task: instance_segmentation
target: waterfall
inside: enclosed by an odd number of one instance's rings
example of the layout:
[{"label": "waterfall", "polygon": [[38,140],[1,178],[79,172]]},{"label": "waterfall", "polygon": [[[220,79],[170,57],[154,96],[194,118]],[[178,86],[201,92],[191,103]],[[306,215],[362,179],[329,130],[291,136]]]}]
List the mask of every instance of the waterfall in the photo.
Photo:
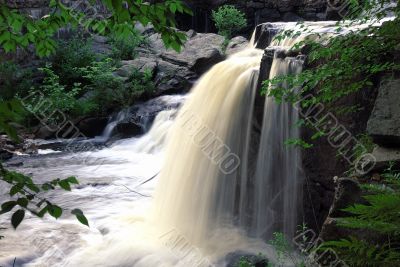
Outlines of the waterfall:
[{"label": "waterfall", "polygon": [[[254,237],[269,238],[273,231],[281,231],[289,235],[293,235],[297,221],[297,211],[301,196],[300,162],[299,150],[283,145],[286,139],[299,137],[299,131],[295,124],[298,112],[290,105],[276,104],[272,98],[266,98],[264,117],[256,170],[249,170],[248,165],[253,112],[260,64],[263,51],[255,48],[248,48],[243,51],[214,66],[196,85],[189,100],[182,108],[171,131],[170,140],[166,150],[166,159],[161,172],[155,198],[155,220],[160,222],[166,231],[170,229],[177,229],[193,242],[201,247],[206,247],[213,235],[221,229],[238,226],[248,231]],[[269,77],[300,72],[302,66],[301,62],[293,58],[281,59],[275,56]],[[251,178],[249,173],[256,173]]]},{"label": "waterfall", "polygon": [[119,112],[114,116],[110,117],[108,123],[101,136],[101,139],[106,141],[109,140],[113,133],[113,132],[118,124],[119,123],[122,121],[127,118],[127,114],[128,114],[127,110],[123,110]]},{"label": "waterfall", "polygon": [[[290,237],[294,236],[297,220],[298,210],[301,210],[301,171],[300,152],[298,148],[285,145],[285,141],[290,139],[299,137],[299,128],[295,125],[298,120],[298,111],[289,103],[285,103],[277,104],[272,97],[266,97],[265,102],[264,114],[261,138],[256,170],[254,180],[254,198],[251,202],[250,208],[252,207],[250,232],[257,237],[267,239],[271,238],[274,232],[283,232],[286,236]],[[271,79],[278,76],[301,73],[303,61],[295,58],[288,57],[284,59],[278,57],[279,51],[276,51],[274,57],[269,77]],[[289,89],[286,85],[282,84],[281,87]]]},{"label": "waterfall", "polygon": [[199,243],[206,241],[210,230],[218,226],[230,223],[233,219],[235,208],[236,191],[246,164],[238,164],[245,162],[248,145],[248,140],[257,74],[262,54],[262,50],[248,49],[213,67],[198,83],[193,90],[189,99],[180,111],[171,132],[170,140],[166,150],[166,159],[159,178],[159,182],[155,197],[155,208],[156,220],[161,221],[165,229],[176,228],[193,241]]}]

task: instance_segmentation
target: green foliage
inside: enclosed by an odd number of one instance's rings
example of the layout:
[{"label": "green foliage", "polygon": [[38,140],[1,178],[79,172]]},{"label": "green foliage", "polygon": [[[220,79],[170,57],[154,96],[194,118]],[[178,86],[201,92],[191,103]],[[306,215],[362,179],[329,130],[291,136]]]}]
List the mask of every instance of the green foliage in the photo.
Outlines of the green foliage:
[{"label": "green foliage", "polygon": [[353,229],[360,229],[374,234],[380,234],[381,237],[373,242],[352,237],[340,240],[324,242],[317,250],[324,251],[327,249],[332,249],[338,254],[340,259],[344,260],[348,265],[357,267],[368,266],[374,267],[383,266],[400,266],[400,249],[398,245],[398,241],[400,236],[400,173],[393,170],[391,165],[382,175],[384,184],[376,185],[364,185],[363,188],[367,189],[368,195],[364,196],[368,204],[356,204],[343,210],[352,215],[342,218],[338,218],[338,225],[342,227]]},{"label": "green foliage", "polygon": [[30,69],[24,69],[14,63],[10,61],[5,61],[0,63],[0,100],[10,100],[18,94],[23,95],[27,94],[32,82],[31,79],[32,73]]},{"label": "green foliage", "polygon": [[224,35],[226,39],[230,39],[235,34],[241,30],[247,25],[247,21],[244,13],[237,9],[231,5],[224,5],[217,10],[212,12],[212,16],[216,26],[219,34]]},{"label": "green foliage", "polygon": [[[343,97],[374,86],[374,79],[378,74],[400,70],[400,64],[394,61],[393,53],[400,42],[400,22],[397,15],[394,20],[375,24],[381,17],[378,13],[377,18],[369,22],[364,18],[354,21],[337,21],[337,33],[330,36],[322,36],[314,33],[308,38],[294,45],[290,50],[297,51],[302,48],[309,51],[307,60],[308,68],[299,74],[293,75],[279,76],[264,82],[262,92],[274,97],[279,101],[286,101],[295,102],[301,98],[300,96],[311,92],[314,97],[301,102],[302,106],[306,107],[318,103],[333,103]],[[275,41],[280,42],[287,38],[296,37],[302,34],[310,34],[310,30],[303,23],[298,23],[297,29],[285,31],[275,37]],[[368,25],[357,31],[351,31],[346,34],[340,34],[341,29],[364,24]],[[280,86],[284,81],[290,89],[285,89]],[[380,0],[381,4],[389,0]],[[291,88],[303,88],[298,91]]]},{"label": "green foliage", "polygon": [[353,217],[340,218],[339,225],[349,228],[366,229],[384,234],[400,235],[400,194],[396,193],[389,193],[387,192],[363,197],[369,202],[369,205],[357,204],[353,206],[349,207],[343,210],[352,213]]},{"label": "green foliage", "polygon": [[88,79],[90,83],[84,88],[88,91],[93,92],[93,96],[91,97],[91,101],[97,104],[102,109],[101,112],[105,112],[116,107],[119,109],[130,106],[141,97],[147,94],[151,94],[155,88],[152,79],[153,74],[150,70],[141,71],[133,69],[131,74],[126,81],[121,78],[114,75],[113,73],[116,69],[113,63],[112,59],[106,59],[102,61],[95,62],[90,66],[86,68],[81,68],[84,77]]},{"label": "green foliage", "polygon": [[[58,179],[39,185],[33,182],[32,178],[22,174],[4,169],[0,163],[0,181],[7,184],[10,188],[9,195],[11,200],[4,202],[1,206],[0,215],[10,212],[16,208],[18,208],[11,217],[11,223],[15,230],[23,220],[27,211],[36,216],[42,218],[46,213],[57,219],[63,214],[63,209],[45,198],[40,197],[44,192],[53,191],[59,188],[67,191],[71,191],[71,185],[75,184],[79,184],[77,179],[74,177],[69,177],[65,179]],[[76,216],[77,220],[81,223],[88,226],[88,222],[85,216],[81,210],[75,209],[70,213]]]},{"label": "green foliage", "polygon": [[119,99],[119,103],[123,106],[129,106],[133,104],[136,100],[144,95],[151,95],[154,91],[156,87],[152,80],[153,74],[150,69],[146,69],[142,71],[133,68],[132,72],[128,78],[126,88],[118,95]]},{"label": "green foliage", "polygon": [[254,267],[255,265],[250,261],[249,261],[247,257],[242,256],[239,261],[238,263],[238,267]]},{"label": "green foliage", "polygon": [[0,132],[4,132],[13,140],[18,142],[19,138],[15,129],[12,124],[13,123],[19,122],[23,120],[23,115],[25,111],[20,101],[16,99],[12,99],[14,100],[4,101],[0,101]]},{"label": "green foliage", "polygon": [[78,98],[82,89],[81,85],[79,83],[75,83],[71,89],[67,89],[66,85],[61,85],[59,76],[53,71],[52,66],[48,64],[47,66],[39,69],[40,71],[44,73],[45,77],[42,84],[37,88],[32,88],[30,91],[30,95],[24,99],[24,105],[26,109],[30,111],[30,115],[39,118],[43,118],[43,114],[52,114],[46,123],[56,124],[62,123],[70,116],[74,117],[89,114],[93,112],[97,109],[97,104],[89,99]]},{"label": "green foliage", "polygon": [[50,58],[51,60],[52,69],[57,76],[58,74],[60,83],[66,86],[68,90],[72,88],[74,84],[79,83],[83,84],[85,81],[82,77],[82,75],[77,69],[89,66],[96,60],[96,55],[92,48],[91,44],[91,40],[83,37],[76,33],[73,37],[65,40],[60,40],[54,55]]},{"label": "green foliage", "polygon": [[284,261],[287,258],[291,257],[292,249],[292,248],[289,243],[286,239],[283,233],[279,232],[275,232],[274,234],[273,232],[273,238],[270,242],[271,245],[275,248],[277,255],[277,259],[278,263],[280,263]]},{"label": "green foliage", "polygon": [[300,139],[290,138],[292,139],[288,139],[283,143],[287,146],[297,146],[306,149],[313,147],[313,145],[308,143],[305,141],[301,139]]},{"label": "green foliage", "polygon": [[125,38],[121,38],[117,36],[112,36],[111,41],[112,46],[113,44],[112,53],[111,57],[117,60],[130,60],[135,58],[137,54],[137,48],[141,45],[145,44],[146,42],[145,38],[136,30],[132,28],[132,33],[128,36]]},{"label": "green foliage", "polygon": [[357,137],[358,143],[353,149],[355,157],[358,158],[359,158],[364,155],[363,154],[367,153],[371,153],[375,147],[372,137],[366,134],[362,134]]},{"label": "green foliage", "polygon": [[155,3],[149,4],[148,2],[132,0],[123,1],[121,0],[101,0],[110,15],[106,17],[98,16],[88,18],[85,13],[64,5],[62,1],[50,0],[49,7],[53,10],[48,15],[36,20],[4,5],[0,6],[0,46],[7,52],[13,52],[18,48],[26,49],[31,43],[35,46],[36,54],[40,57],[47,57],[54,53],[57,45],[54,39],[55,34],[59,29],[68,25],[74,28],[80,27],[87,31],[102,35],[106,35],[112,33],[122,37],[130,36],[132,27],[136,22],[140,22],[145,26],[149,24],[153,25],[156,32],[160,33],[163,41],[167,48],[172,48],[180,52],[182,44],[187,38],[185,34],[178,31],[176,28],[175,14],[179,13],[192,14],[191,10],[186,7],[180,0],[170,0],[160,3]]},{"label": "green foliage", "polygon": [[342,239],[338,241],[328,241],[323,243],[319,248],[320,251],[325,251],[328,249],[335,251],[339,256],[339,258],[350,266],[359,267],[368,267],[391,266],[399,266],[400,262],[400,253],[398,249],[391,248],[389,244],[380,245],[378,244],[372,244],[368,242],[352,237],[346,239]]}]

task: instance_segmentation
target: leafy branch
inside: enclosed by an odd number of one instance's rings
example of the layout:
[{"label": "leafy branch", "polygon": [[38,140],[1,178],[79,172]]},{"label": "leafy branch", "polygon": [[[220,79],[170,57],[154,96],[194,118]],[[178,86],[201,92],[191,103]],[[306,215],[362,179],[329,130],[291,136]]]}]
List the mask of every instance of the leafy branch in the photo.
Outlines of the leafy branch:
[{"label": "leafy branch", "polygon": [[[78,180],[74,177],[69,177],[65,179],[56,179],[40,185],[34,183],[31,178],[20,173],[6,170],[1,163],[0,166],[0,180],[10,185],[10,189],[9,194],[11,198],[16,199],[2,203],[0,213],[0,215],[7,213],[18,207],[18,210],[14,212],[11,218],[11,223],[15,230],[24,219],[26,210],[32,214],[42,219],[46,213],[57,219],[63,214],[63,209],[45,198],[38,195],[41,193],[58,189],[62,189],[66,191],[71,191],[71,185],[75,184],[79,184]],[[73,209],[70,214],[75,215],[78,221],[84,225],[89,226],[88,221],[82,211],[78,209]]]}]

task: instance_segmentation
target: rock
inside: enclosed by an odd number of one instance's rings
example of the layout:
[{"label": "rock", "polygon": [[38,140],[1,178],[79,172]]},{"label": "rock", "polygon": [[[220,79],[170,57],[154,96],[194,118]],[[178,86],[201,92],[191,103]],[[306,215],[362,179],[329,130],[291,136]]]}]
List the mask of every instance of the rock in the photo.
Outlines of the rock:
[{"label": "rock", "polygon": [[370,231],[360,231],[353,229],[348,229],[340,227],[337,224],[338,218],[350,215],[349,214],[341,210],[352,205],[359,203],[365,204],[366,202],[362,197],[362,191],[357,181],[353,179],[347,178],[335,178],[336,188],[334,200],[330,209],[328,216],[325,221],[322,227],[319,238],[325,241],[334,240],[338,240],[342,238],[348,237],[350,235],[356,235],[361,236],[368,235]]},{"label": "rock", "polygon": [[356,180],[348,178],[336,178],[336,187],[333,204],[332,205],[329,212],[329,217],[341,217],[349,215],[345,212],[341,210],[357,202],[360,202],[362,191],[359,184]]},{"label": "rock", "polygon": [[292,12],[287,12],[282,16],[282,20],[285,21],[291,22],[294,21],[292,22],[304,21],[305,19]]},{"label": "rock", "polygon": [[98,54],[107,55],[111,54],[112,50],[111,45],[108,44],[108,41],[106,37],[95,35],[93,38],[92,45],[91,43],[93,51]]},{"label": "rock", "polygon": [[56,132],[49,128],[49,127],[41,125],[39,125],[37,129],[34,133],[35,138],[38,139],[51,139],[49,138],[55,137],[54,136]]},{"label": "rock", "polygon": [[158,90],[158,94],[172,93],[184,91],[188,91],[192,86],[197,79],[198,75],[188,69],[188,68],[181,66],[165,61],[161,60],[158,64],[156,72],[155,81]]},{"label": "rock", "polygon": [[14,154],[11,152],[5,149],[1,148],[0,149],[0,161],[4,161],[8,160],[12,158]]},{"label": "rock", "polygon": [[400,146],[400,96],[399,92],[400,88],[400,79],[393,79],[389,77],[384,77],[381,83],[373,111],[367,123],[367,133],[373,138],[374,142],[380,145],[389,147]]},{"label": "rock", "polygon": [[269,46],[274,36],[280,31],[281,27],[277,24],[268,23],[264,23],[257,26],[255,32],[255,40],[257,44],[256,48],[263,49],[264,49]]},{"label": "rock", "polygon": [[76,125],[76,126],[82,134],[86,137],[90,137],[90,138],[101,135],[108,122],[108,118],[106,117],[88,117],[90,118],[85,118],[79,121]]},{"label": "rock", "polygon": [[249,41],[245,38],[241,36],[234,37],[236,38],[231,39],[226,49],[225,54],[227,55],[231,55],[240,51],[244,49],[249,45]]},{"label": "rock", "polygon": [[131,120],[127,119],[117,124],[115,131],[115,135],[117,135],[122,138],[136,136],[142,134],[142,129],[141,125]]},{"label": "rock", "polygon": [[188,40],[185,44],[183,50],[179,53],[175,51],[166,51],[160,54],[163,60],[179,66],[183,66],[194,72],[199,75],[203,74],[205,72],[213,65],[225,59],[223,54],[222,47],[224,42],[224,38],[223,36],[211,33],[205,34],[198,33]]},{"label": "rock", "polygon": [[260,15],[262,22],[270,22],[279,20],[281,17],[281,15],[278,10],[274,9],[263,9],[260,13]]},{"label": "rock", "polygon": [[372,154],[375,159],[375,165],[371,171],[381,171],[389,167],[391,163],[394,163],[394,167],[400,167],[400,149],[392,148],[386,148],[378,146],[373,150]]},{"label": "rock", "polygon": [[134,70],[138,70],[142,72],[146,70],[148,70],[154,73],[156,68],[157,68],[157,62],[155,58],[149,57],[138,57],[137,59],[131,60],[121,61],[122,66],[115,72],[118,76],[122,77],[127,78],[131,75]]}]

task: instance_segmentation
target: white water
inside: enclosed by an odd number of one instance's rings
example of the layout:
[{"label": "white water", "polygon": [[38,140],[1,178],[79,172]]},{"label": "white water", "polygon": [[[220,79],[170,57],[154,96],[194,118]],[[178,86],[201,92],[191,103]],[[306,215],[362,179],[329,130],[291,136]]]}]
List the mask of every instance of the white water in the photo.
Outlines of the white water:
[{"label": "white water", "polygon": [[[38,182],[58,177],[77,176],[83,185],[71,193],[63,193],[51,196],[54,202],[69,209],[79,207],[85,212],[91,225],[90,229],[80,225],[68,214],[58,221],[46,217],[43,221],[29,216],[17,231],[8,230],[1,234],[6,235],[5,246],[0,252],[0,265],[10,265],[17,256],[17,266],[89,266],[183,266],[225,266],[224,257],[230,252],[245,251],[255,254],[261,252],[273,261],[275,252],[260,238],[268,238],[272,231],[283,231],[289,235],[293,233],[297,215],[295,201],[301,197],[297,185],[300,181],[298,169],[298,152],[280,146],[287,137],[295,138],[298,134],[293,124],[297,114],[288,106],[278,106],[267,98],[261,142],[255,177],[249,176],[248,162],[252,115],[258,71],[263,51],[251,47],[218,64],[200,79],[174,122],[175,110],[164,111],[158,115],[151,130],[144,137],[122,140],[111,147],[95,152],[51,155],[26,160],[18,170],[33,175]],[[294,61],[283,61],[275,58],[270,76],[301,71],[301,67]],[[271,191],[282,189],[278,205],[273,204]],[[218,154],[223,144],[229,149],[229,153]],[[277,217],[271,216],[267,209],[283,213]],[[236,169],[231,167],[235,165],[237,157],[240,162]],[[272,222],[273,228],[265,230]]]}]

